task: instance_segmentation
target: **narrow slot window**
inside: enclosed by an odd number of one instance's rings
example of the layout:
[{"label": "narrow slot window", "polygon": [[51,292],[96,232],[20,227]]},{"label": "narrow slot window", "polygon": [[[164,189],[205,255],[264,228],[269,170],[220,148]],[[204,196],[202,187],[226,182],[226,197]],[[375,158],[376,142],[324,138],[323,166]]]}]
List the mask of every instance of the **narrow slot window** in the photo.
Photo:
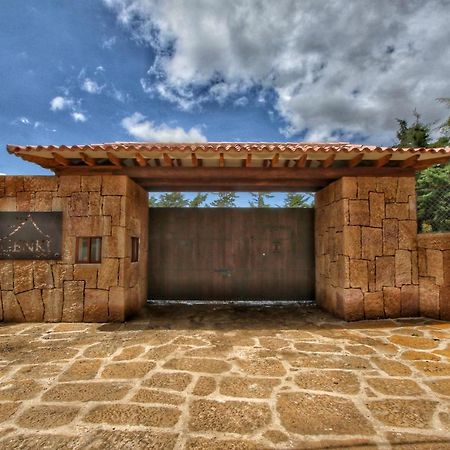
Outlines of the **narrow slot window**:
[{"label": "narrow slot window", "polygon": [[131,262],[138,262],[139,258],[139,238],[137,237],[131,237]]},{"label": "narrow slot window", "polygon": [[78,237],[76,241],[76,263],[101,263],[101,249],[102,237]]}]

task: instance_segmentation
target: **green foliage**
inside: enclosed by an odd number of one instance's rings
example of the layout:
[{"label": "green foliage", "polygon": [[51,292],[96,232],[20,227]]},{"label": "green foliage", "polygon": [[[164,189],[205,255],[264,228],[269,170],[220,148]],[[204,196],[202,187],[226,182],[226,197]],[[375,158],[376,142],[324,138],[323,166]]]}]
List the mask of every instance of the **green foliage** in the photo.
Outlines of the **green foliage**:
[{"label": "green foliage", "polygon": [[197,193],[197,195],[190,201],[188,206],[192,208],[205,207],[209,206],[207,204],[203,205],[206,201],[208,197],[208,194],[206,193]]},{"label": "green foliage", "polygon": [[310,205],[307,200],[307,198],[304,194],[298,193],[289,193],[285,196],[284,201],[284,205],[282,205],[286,208],[306,208],[310,207]]},{"label": "green foliage", "polygon": [[218,192],[220,193],[216,193],[216,199],[211,202],[210,206],[213,207],[225,207],[229,208],[236,207],[236,203],[237,195],[235,192]]},{"label": "green foliage", "polygon": [[157,201],[154,197],[153,200],[153,207],[185,207],[189,206],[188,200],[184,197],[182,193],[178,192],[169,192],[161,195]]},{"label": "green foliage", "polygon": [[266,201],[271,199],[275,196],[269,193],[251,193],[252,198],[249,202],[250,207],[255,208],[267,208],[271,207],[271,205],[267,203],[266,202]]},{"label": "green foliage", "polygon": [[419,230],[423,232],[437,232],[450,231],[450,165],[444,166],[437,166],[426,169],[419,173],[416,180],[417,204],[417,213]]},{"label": "green foliage", "polygon": [[415,110],[414,113],[416,119],[415,123],[409,126],[406,120],[398,119],[399,128],[397,132],[398,144],[399,147],[427,147],[429,144],[430,133],[430,129],[429,125],[425,124],[420,121],[420,116]]}]

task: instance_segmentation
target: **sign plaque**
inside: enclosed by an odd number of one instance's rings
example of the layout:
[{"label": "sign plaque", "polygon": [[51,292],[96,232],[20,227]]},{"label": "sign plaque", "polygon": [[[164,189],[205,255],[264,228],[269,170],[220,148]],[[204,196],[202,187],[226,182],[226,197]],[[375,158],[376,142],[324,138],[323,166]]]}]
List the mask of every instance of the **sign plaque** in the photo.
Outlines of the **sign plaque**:
[{"label": "sign plaque", "polygon": [[62,217],[62,212],[0,212],[0,259],[53,260],[61,259]]}]

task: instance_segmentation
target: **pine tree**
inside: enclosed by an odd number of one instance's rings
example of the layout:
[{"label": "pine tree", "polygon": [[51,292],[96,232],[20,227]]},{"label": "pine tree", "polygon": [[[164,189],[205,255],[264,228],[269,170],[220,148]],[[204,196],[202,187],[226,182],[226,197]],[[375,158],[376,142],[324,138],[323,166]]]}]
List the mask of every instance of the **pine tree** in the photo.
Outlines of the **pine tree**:
[{"label": "pine tree", "polygon": [[178,192],[169,192],[161,195],[157,203],[156,207],[187,207],[189,204],[188,200],[184,197],[182,193]]},{"label": "pine tree", "polygon": [[420,115],[414,110],[414,115],[416,119],[414,124],[409,126],[406,120],[401,119],[397,119],[399,126],[397,133],[398,143],[398,147],[429,147],[430,129],[429,125],[425,124],[420,121]]},{"label": "pine tree", "polygon": [[193,208],[204,207],[208,207],[208,205],[207,204],[203,205],[203,203],[207,200],[208,194],[206,193],[197,193],[197,195],[190,201],[189,202],[189,207]]},{"label": "pine tree", "polygon": [[250,207],[255,208],[268,208],[272,206],[266,202],[266,200],[270,201],[274,196],[271,194],[258,192],[260,193],[251,193],[252,199],[249,203]]},{"label": "pine tree", "polygon": [[305,195],[300,193],[289,193],[285,196],[284,203],[284,207],[287,208],[307,208],[311,206],[307,203],[307,199]]},{"label": "pine tree", "polygon": [[224,207],[229,208],[236,207],[236,203],[237,195],[235,192],[221,192],[214,194],[217,196],[215,200],[211,202],[210,206],[213,207]]}]

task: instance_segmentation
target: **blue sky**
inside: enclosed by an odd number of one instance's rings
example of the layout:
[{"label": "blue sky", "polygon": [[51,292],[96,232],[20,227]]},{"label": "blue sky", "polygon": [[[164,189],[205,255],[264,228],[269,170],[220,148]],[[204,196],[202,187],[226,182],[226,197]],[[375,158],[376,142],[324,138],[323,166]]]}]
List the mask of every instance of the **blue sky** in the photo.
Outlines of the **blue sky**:
[{"label": "blue sky", "polygon": [[450,29],[448,25],[450,4],[448,0],[402,2],[389,0],[344,2],[230,0],[226,2],[206,0],[102,0],[2,0],[0,7],[0,141],[1,147],[0,174],[41,174],[45,170],[6,154],[5,144],[71,144],[122,141],[176,140],[181,141],[343,141],[387,145],[395,143],[396,117],[411,119],[415,107],[427,122],[436,124],[449,113],[435,98],[450,96]]}]

